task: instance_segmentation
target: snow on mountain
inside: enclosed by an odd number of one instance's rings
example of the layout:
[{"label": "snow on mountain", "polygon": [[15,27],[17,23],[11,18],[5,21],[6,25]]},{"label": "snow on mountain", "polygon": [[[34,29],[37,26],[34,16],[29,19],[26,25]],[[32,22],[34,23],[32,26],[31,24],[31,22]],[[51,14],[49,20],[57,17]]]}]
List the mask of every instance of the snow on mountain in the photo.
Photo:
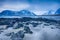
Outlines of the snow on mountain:
[{"label": "snow on mountain", "polygon": [[54,15],[55,14],[54,10],[49,10],[48,14],[46,15]]},{"label": "snow on mountain", "polygon": [[35,16],[35,14],[34,13],[27,10],[22,10],[17,13],[20,13],[21,17],[22,15],[25,16],[23,15],[28,16]]},{"label": "snow on mountain", "polygon": [[55,11],[53,10],[50,10],[42,15],[59,15],[60,13],[60,8]]}]

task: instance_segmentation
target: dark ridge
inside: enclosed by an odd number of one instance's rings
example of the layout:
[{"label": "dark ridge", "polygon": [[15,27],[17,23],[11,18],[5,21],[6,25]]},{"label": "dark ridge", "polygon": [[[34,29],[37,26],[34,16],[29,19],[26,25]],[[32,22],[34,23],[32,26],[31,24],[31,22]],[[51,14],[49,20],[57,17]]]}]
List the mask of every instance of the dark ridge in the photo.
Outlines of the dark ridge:
[{"label": "dark ridge", "polygon": [[12,23],[13,24],[16,22],[22,22],[33,21],[43,21],[49,23],[51,22],[58,23],[60,22],[55,20],[43,18],[34,18],[28,17],[24,17],[22,18],[0,18],[0,25],[8,25]]}]

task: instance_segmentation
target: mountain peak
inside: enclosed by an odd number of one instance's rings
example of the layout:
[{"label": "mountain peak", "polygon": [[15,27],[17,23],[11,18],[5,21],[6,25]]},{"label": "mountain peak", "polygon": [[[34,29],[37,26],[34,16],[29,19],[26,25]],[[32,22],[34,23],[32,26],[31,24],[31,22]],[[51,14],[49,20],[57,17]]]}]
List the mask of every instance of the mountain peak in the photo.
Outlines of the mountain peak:
[{"label": "mountain peak", "polygon": [[22,14],[20,15],[31,16],[35,16],[35,14],[34,13],[29,11],[30,10],[22,10],[18,12]]},{"label": "mountain peak", "polygon": [[55,14],[58,14],[56,15],[60,14],[60,8],[56,10],[58,11],[55,12]]}]

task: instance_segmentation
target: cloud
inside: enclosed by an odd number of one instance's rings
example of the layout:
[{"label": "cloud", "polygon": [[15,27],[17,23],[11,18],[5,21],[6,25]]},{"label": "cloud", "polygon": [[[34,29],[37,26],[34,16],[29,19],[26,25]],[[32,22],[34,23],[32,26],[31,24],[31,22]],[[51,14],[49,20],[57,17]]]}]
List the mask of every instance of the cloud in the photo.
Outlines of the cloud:
[{"label": "cloud", "polygon": [[[40,15],[46,12],[47,11],[52,10],[50,9],[55,10],[59,8],[59,4],[60,4],[58,1],[58,0],[57,1],[51,0],[49,0],[49,2],[45,0],[0,0],[0,12],[4,10],[12,10],[17,11],[25,9],[29,10],[33,12],[38,15]],[[51,3],[51,1],[52,1],[52,2]]]},{"label": "cloud", "polygon": [[10,10],[19,11],[20,10],[27,9],[31,6],[29,4],[23,3],[24,4],[21,3],[19,4],[4,4],[1,8],[0,6],[0,11],[6,10]]}]

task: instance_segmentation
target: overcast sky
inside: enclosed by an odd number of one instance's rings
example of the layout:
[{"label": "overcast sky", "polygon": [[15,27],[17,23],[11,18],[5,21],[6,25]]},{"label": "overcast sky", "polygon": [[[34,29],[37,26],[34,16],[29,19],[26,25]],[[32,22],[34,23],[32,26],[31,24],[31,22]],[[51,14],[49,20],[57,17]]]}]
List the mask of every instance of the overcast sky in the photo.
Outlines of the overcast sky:
[{"label": "overcast sky", "polygon": [[24,9],[29,10],[33,12],[38,15],[44,14],[45,13],[49,11],[50,10],[54,10],[55,11],[60,7],[59,3],[60,5],[60,1],[58,0],[0,0],[0,12],[4,10],[12,10],[16,11],[23,10]]}]

